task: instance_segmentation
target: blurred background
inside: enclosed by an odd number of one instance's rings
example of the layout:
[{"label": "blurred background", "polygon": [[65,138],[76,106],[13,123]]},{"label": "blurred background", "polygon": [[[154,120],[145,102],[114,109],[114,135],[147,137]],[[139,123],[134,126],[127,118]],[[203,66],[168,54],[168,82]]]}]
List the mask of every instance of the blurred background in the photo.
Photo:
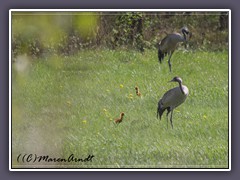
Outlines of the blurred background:
[{"label": "blurred background", "polygon": [[142,52],[146,49],[151,49],[156,48],[158,43],[167,33],[179,32],[182,26],[187,26],[192,33],[192,38],[189,46],[191,50],[206,50],[211,51],[222,50],[228,47],[228,12],[142,12],[12,12],[12,50],[13,60],[18,55],[26,54],[33,57],[45,57],[49,55],[72,55],[84,49],[98,49],[107,48],[111,49],[122,48],[129,49],[129,48],[138,50]]}]

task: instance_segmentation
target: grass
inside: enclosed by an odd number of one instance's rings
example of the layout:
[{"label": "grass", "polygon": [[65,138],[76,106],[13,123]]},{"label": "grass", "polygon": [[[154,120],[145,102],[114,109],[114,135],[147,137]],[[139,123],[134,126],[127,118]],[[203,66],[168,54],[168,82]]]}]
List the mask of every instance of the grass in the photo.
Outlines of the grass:
[{"label": "grass", "polygon": [[[95,51],[84,51],[75,56],[67,57],[53,57],[46,59],[40,59],[35,62],[29,61],[23,71],[16,70],[17,65],[13,63],[12,80],[12,159],[13,167],[37,167],[114,168],[228,168],[228,52],[189,52],[177,51],[172,57],[172,74],[168,70],[167,57],[161,65],[159,65],[156,51],[146,51],[143,55],[137,52],[121,50],[116,51],[108,50],[97,50]],[[176,86],[176,83],[168,83],[176,74],[183,79],[183,84],[188,86],[190,93],[185,103],[178,107],[173,114],[173,121],[174,129],[171,129],[170,122],[168,130],[165,113],[161,121],[156,118],[157,102],[167,90]],[[39,155],[48,155],[52,157],[68,158],[70,154],[82,159],[90,154],[94,155],[93,162],[49,163],[45,162],[37,163],[18,163],[16,159],[20,153],[31,153]],[[125,113],[123,122],[118,125],[113,124],[114,119],[119,117],[121,112]],[[135,96],[135,88],[136,84],[140,89],[142,97]]]}]

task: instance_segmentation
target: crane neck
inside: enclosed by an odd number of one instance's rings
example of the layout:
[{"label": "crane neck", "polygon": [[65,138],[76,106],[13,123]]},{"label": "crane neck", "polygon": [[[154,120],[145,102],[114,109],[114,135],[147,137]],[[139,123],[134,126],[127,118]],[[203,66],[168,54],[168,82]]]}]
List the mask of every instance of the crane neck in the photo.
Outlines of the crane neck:
[{"label": "crane neck", "polygon": [[120,117],[121,121],[123,119],[123,115],[121,113]]},{"label": "crane neck", "polygon": [[183,35],[185,42],[186,40],[186,35],[183,31]]},{"label": "crane neck", "polygon": [[179,86],[182,93],[183,94],[185,94],[183,90],[183,87],[181,82],[179,82]]},{"label": "crane neck", "polygon": [[185,42],[186,40],[186,32],[187,34],[186,30],[183,29],[182,32]]}]

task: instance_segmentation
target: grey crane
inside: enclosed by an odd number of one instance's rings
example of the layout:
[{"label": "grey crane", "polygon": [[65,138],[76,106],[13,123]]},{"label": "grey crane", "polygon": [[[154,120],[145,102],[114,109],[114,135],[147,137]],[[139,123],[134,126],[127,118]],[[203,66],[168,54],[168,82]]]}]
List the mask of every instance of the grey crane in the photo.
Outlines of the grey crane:
[{"label": "grey crane", "polygon": [[168,125],[168,115],[171,111],[171,115],[170,120],[172,128],[173,128],[172,118],[173,112],[174,109],[183,103],[186,99],[189,93],[187,86],[182,85],[182,79],[179,77],[174,77],[170,82],[178,82],[179,84],[179,86],[174,88],[167,91],[159,101],[158,103],[157,114],[157,118],[159,117],[161,121],[161,117],[165,110],[167,109],[167,127]]},{"label": "grey crane", "polygon": [[[168,62],[170,73],[171,71],[171,57],[175,50],[178,44],[178,43],[183,42],[187,42],[187,35],[189,35],[189,39],[191,37],[191,33],[189,31],[187,27],[182,27],[181,30],[182,34],[178,33],[175,33],[169,34],[165,37],[163,38],[159,44],[158,51],[158,58],[160,63],[161,63],[165,56],[168,54],[169,57]],[[186,45],[185,46],[186,48]]]}]

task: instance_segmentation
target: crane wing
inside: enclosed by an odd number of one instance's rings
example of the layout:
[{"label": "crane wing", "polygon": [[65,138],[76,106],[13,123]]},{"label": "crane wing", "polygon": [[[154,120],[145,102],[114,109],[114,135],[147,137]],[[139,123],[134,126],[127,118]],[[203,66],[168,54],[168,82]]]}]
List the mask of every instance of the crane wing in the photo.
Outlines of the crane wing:
[{"label": "crane wing", "polygon": [[185,101],[186,97],[187,96],[183,95],[180,89],[180,87],[176,87],[172,89],[171,89],[164,94],[162,98],[161,102],[164,108],[171,107],[173,108],[178,106]]},{"label": "crane wing", "polygon": [[178,33],[172,33],[174,34],[169,34],[158,44],[160,44],[160,48],[162,52],[167,52],[175,50],[176,47],[179,42],[183,42],[184,40],[183,36]]}]

